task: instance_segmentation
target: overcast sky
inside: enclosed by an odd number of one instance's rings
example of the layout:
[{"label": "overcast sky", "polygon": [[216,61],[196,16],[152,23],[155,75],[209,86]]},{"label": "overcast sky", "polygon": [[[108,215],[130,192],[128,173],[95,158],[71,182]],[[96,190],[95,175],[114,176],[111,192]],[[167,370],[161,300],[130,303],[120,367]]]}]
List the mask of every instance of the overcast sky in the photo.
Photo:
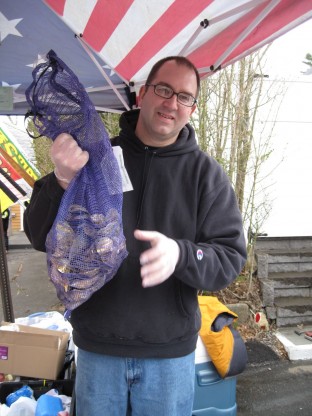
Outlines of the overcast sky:
[{"label": "overcast sky", "polygon": [[269,49],[266,71],[269,76],[268,82],[278,82],[284,79],[286,91],[278,116],[275,127],[273,143],[274,152],[270,160],[272,166],[283,158],[283,160],[270,179],[271,183],[272,210],[268,219],[263,228],[270,236],[293,236],[312,235],[312,112],[311,108],[312,90],[312,75],[302,75],[309,67],[302,63],[307,53],[312,53],[312,19],[294,29],[275,41]]}]

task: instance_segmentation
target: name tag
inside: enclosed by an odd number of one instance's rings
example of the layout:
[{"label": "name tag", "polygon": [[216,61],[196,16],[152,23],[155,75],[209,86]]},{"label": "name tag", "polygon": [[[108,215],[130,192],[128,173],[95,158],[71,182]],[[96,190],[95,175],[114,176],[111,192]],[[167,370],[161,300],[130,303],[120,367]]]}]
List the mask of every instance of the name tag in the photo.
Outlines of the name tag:
[{"label": "name tag", "polygon": [[132,191],[133,187],[126,169],[124,163],[123,152],[120,146],[113,146],[112,148],[119,167],[120,172],[122,180],[122,188],[123,192]]}]

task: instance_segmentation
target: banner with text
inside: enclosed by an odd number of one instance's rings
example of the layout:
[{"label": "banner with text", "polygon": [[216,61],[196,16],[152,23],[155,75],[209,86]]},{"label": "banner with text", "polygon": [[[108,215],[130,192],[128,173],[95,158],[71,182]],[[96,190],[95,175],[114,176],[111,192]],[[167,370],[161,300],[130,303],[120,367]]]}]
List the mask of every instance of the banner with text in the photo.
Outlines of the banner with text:
[{"label": "banner with text", "polygon": [[18,145],[7,135],[0,126],[0,147],[5,150],[6,153],[17,163],[35,180],[39,179],[40,173],[34,166],[25,156]]}]

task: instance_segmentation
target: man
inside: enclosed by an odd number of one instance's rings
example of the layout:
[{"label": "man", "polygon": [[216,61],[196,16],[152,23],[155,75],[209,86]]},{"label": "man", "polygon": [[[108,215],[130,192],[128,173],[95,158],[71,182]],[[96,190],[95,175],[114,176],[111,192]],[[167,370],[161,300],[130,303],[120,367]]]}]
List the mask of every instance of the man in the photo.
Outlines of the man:
[{"label": "man", "polygon": [[8,232],[10,220],[10,211],[11,210],[7,209],[2,212],[2,220],[3,226],[4,238],[6,253],[8,253],[9,247],[9,241]]},{"label": "man", "polygon": [[[187,122],[195,109],[200,85],[198,72],[191,62],[182,57],[168,57],[156,63],[139,94],[140,109],[125,112],[120,119],[121,133],[111,144],[122,148],[125,166],[132,188],[123,195],[123,225],[129,254],[122,264],[115,277],[87,301],[72,312],[71,319],[74,341],[78,348],[76,384],[77,415],[190,416],[192,412],[194,385],[194,352],[201,323],[197,297],[197,289],[218,290],[231,283],[240,272],[246,259],[246,251],[241,219],[234,192],[225,173],[215,160],[199,150],[193,129]],[[45,237],[53,222],[64,190],[82,167],[87,163],[89,155],[67,134],[61,134],[53,143],[51,153],[56,171],[36,183],[30,205],[25,214],[25,230],[35,248],[44,250]]]}]

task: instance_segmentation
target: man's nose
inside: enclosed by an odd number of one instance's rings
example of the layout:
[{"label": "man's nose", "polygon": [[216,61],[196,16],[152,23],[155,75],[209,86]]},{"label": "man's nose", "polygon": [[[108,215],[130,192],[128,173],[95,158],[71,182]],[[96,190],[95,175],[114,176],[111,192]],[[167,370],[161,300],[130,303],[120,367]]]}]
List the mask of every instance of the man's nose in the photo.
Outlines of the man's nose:
[{"label": "man's nose", "polygon": [[171,98],[165,99],[165,101],[168,107],[174,108],[178,108],[178,98],[176,93],[174,93]]}]

